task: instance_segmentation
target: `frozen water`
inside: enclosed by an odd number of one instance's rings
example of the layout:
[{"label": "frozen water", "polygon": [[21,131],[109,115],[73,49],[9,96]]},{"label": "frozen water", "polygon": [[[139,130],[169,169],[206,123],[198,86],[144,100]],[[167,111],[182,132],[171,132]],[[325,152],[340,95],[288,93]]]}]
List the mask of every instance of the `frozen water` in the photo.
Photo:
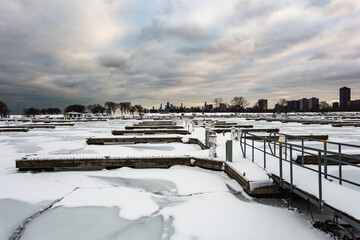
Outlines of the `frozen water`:
[{"label": "frozen water", "polygon": [[139,179],[130,178],[112,177],[102,177],[98,176],[100,177],[94,177],[111,184],[113,186],[120,187],[118,186],[138,189],[142,189],[142,190],[156,194],[162,195],[166,195],[173,194],[178,192],[177,187],[173,182],[165,180],[155,179],[149,179],[145,178]]},{"label": "frozen water", "polygon": [[29,203],[11,199],[0,199],[0,239],[9,239],[10,237],[17,228],[22,225],[23,221],[28,217],[42,209],[46,207],[50,202],[42,202],[34,204]]},{"label": "frozen water", "polygon": [[145,217],[131,221],[118,217],[119,208],[115,207],[108,208],[104,207],[80,207],[74,208],[58,207],[47,212],[29,224],[21,239],[27,240],[31,240],[35,239],[40,240],[44,239],[61,240],[69,239],[86,240],[109,240],[126,239],[130,240],[147,239],[160,239],[165,233],[168,237],[162,239],[168,239],[171,237],[170,224],[165,222],[162,216]]}]

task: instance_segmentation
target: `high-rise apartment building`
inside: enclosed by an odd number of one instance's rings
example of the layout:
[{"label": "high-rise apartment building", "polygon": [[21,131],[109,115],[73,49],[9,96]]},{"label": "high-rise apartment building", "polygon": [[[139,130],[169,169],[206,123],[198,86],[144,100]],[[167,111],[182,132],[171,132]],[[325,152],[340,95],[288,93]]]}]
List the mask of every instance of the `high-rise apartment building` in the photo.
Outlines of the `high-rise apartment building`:
[{"label": "high-rise apartment building", "polygon": [[342,110],[347,109],[348,103],[351,99],[351,89],[347,87],[343,87],[341,88],[340,89],[339,97],[340,105],[340,109]]}]

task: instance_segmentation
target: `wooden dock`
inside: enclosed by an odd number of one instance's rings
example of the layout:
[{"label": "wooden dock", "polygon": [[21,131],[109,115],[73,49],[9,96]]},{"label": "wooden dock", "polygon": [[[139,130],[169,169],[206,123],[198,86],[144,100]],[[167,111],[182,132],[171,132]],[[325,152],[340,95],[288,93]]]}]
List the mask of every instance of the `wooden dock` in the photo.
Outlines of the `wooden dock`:
[{"label": "wooden dock", "polygon": [[163,137],[159,138],[151,137],[124,137],[122,138],[88,138],[86,139],[86,143],[90,145],[102,145],[112,143],[166,143],[181,142],[182,144],[182,138],[180,137]]},{"label": "wooden dock", "polygon": [[336,123],[332,124],[332,127],[340,127],[349,126],[356,127],[360,127],[360,123]]},{"label": "wooden dock", "polygon": [[233,125],[221,125],[215,124],[214,128],[226,128],[231,129],[231,127],[240,128],[253,128],[253,125],[235,125],[237,124]]},{"label": "wooden dock", "polygon": [[38,158],[30,159],[22,159],[16,160],[16,166],[20,171],[35,170],[52,170],[56,169],[97,168],[116,168],[125,167],[148,168],[166,168],[177,165],[190,166],[196,166],[208,169],[220,171],[223,170],[224,161],[189,157],[183,156],[185,157],[130,157],[126,158],[120,157],[107,157],[87,158],[83,158],[45,159]]},{"label": "wooden dock", "polygon": [[[301,139],[305,139],[307,140],[311,139],[318,140],[328,140],[328,135],[290,135],[292,136],[288,136],[285,138],[289,141],[300,141]],[[279,136],[271,136],[271,137],[264,135],[260,135],[258,136],[246,136],[246,140],[247,139],[253,140],[252,139],[259,141],[259,140],[262,141],[265,139],[263,138],[269,138],[269,139],[277,141],[279,138]]]},{"label": "wooden dock", "polygon": [[241,132],[246,132],[244,133],[249,132],[279,132],[279,129],[277,128],[260,128],[258,129],[248,128],[246,129],[240,129]]},{"label": "wooden dock", "polygon": [[20,159],[16,161],[16,167],[21,171],[27,171],[31,170],[40,171],[64,170],[71,169],[71,170],[78,169],[101,169],[106,168],[108,169],[124,167],[147,168],[168,168],[175,165],[190,166],[195,166],[207,169],[219,171],[223,171],[231,178],[237,181],[243,188],[248,195],[255,197],[273,197],[283,193],[277,184],[269,186],[250,189],[250,180],[247,179],[230,166],[223,161],[186,156],[182,157],[129,157],[125,158],[121,157],[114,157],[106,157],[88,158],[42,158]]},{"label": "wooden dock", "polygon": [[[317,165],[318,163],[318,156],[306,155],[304,155],[304,164],[313,164]],[[327,165],[339,165],[339,163],[335,161],[334,161],[331,159],[338,160],[339,160],[339,156],[337,155],[327,155]],[[360,164],[360,159],[357,159],[349,157],[342,156],[341,161],[342,161],[355,164]],[[294,161],[299,164],[302,164],[302,157],[300,154]],[[352,156],[360,158],[360,155],[350,155]],[[324,164],[324,158],[322,158],[321,161],[322,164]]]},{"label": "wooden dock", "polygon": [[144,125],[142,126],[126,126],[125,129],[128,130],[145,129],[183,129],[183,127],[182,126],[168,125]]},{"label": "wooden dock", "polygon": [[117,135],[134,134],[173,134],[177,134],[186,135],[191,133],[186,130],[174,129],[155,129],[151,130],[113,130],[112,133],[113,135]]},{"label": "wooden dock", "polygon": [[253,189],[252,190],[250,186],[251,180],[248,179],[240,173],[234,168],[228,164],[225,164],[225,172],[228,176],[237,181],[247,194],[254,197],[279,197],[284,195],[284,190],[280,189],[279,185],[274,183],[273,185],[266,186]]},{"label": "wooden dock", "polygon": [[1,127],[0,132],[27,132],[30,130],[27,128],[2,128]]}]

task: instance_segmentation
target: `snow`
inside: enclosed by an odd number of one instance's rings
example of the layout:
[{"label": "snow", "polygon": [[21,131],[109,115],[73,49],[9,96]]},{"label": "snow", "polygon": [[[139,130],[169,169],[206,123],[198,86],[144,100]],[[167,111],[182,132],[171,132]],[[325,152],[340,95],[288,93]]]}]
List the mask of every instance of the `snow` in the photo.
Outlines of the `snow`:
[{"label": "snow", "polygon": [[[262,204],[247,196],[237,182],[231,179],[223,172],[210,171],[196,167],[175,166],[168,169],[140,169],[124,168],[111,170],[22,173],[15,168],[15,160],[25,156],[29,158],[56,157],[74,157],[117,156],[125,157],[138,156],[148,157],[155,156],[177,156],[208,157],[209,150],[203,150],[195,144],[172,143],[150,144],[86,145],[86,137],[112,137],[111,129],[122,129],[126,126],[139,123],[139,120],[112,120],[105,122],[76,122],[74,126],[58,126],[54,129],[32,129],[25,133],[0,133],[1,160],[0,165],[0,212],[13,217],[8,219],[0,215],[0,239],[8,239],[16,228],[28,217],[57,199],[63,198],[50,209],[30,222],[27,226],[21,239],[189,239],[330,239],[326,234],[312,228],[306,215],[280,207]],[[256,128],[280,128],[282,132],[295,134],[300,133],[329,134],[330,140],[355,143],[360,145],[360,128],[334,128],[324,125],[305,125],[290,123],[247,121],[243,118],[217,118],[217,120],[224,120],[241,124],[252,124]],[[255,160],[257,165],[242,157],[238,142],[233,142],[233,163],[228,163],[251,181],[251,189],[273,183],[262,169],[262,155],[257,153]],[[359,216],[359,192],[326,180],[323,196],[327,203],[336,205],[341,202],[346,212]],[[316,192],[317,185],[304,171],[296,170],[295,183],[306,190]],[[225,142],[231,138],[230,133],[217,135],[217,160],[225,160]],[[191,137],[205,142],[205,128],[196,127],[190,135],[155,135],[155,137],[167,136],[181,136],[184,143]],[[267,172],[277,173],[277,166],[269,156]],[[344,174],[356,180],[359,172],[344,168]],[[289,178],[284,165],[284,178]],[[29,209],[21,214],[18,209]],[[248,151],[248,158],[252,151]]]},{"label": "snow", "polygon": [[234,163],[226,163],[229,165],[234,169],[241,175],[246,179],[248,179],[250,186],[250,191],[252,191],[257,188],[272,185],[273,183],[272,179],[269,176],[266,171],[265,171],[261,168],[253,163],[249,161],[245,160],[246,161],[238,161]]},{"label": "snow", "polygon": [[156,204],[151,198],[151,194],[132,189],[124,188],[101,188],[99,189],[80,189],[76,191],[70,195],[66,197],[60,202],[55,204],[54,207],[62,206],[63,207],[71,207],[92,206],[113,207],[117,207],[120,209],[119,213],[119,217],[130,220],[134,220],[144,216],[150,215],[155,212],[159,210],[158,206]]}]

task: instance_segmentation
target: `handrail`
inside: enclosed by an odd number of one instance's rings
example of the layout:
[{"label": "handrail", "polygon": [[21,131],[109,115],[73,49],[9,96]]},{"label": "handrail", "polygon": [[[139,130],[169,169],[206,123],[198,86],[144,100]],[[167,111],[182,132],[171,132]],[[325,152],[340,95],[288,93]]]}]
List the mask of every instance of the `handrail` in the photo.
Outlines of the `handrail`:
[{"label": "handrail", "polygon": [[[249,132],[239,132],[240,135],[239,140],[240,147],[245,159],[246,157],[246,151],[247,147],[251,147],[252,154],[251,159],[254,163],[254,151],[256,150],[264,153],[263,157],[264,161],[263,167],[266,169],[266,156],[270,155],[279,159],[279,182],[281,187],[283,184],[283,162],[286,162],[290,164],[290,189],[292,190],[294,186],[293,181],[293,165],[297,166],[310,171],[318,173],[319,195],[319,206],[323,207],[322,194],[322,177],[326,179],[329,177],[338,181],[340,185],[344,182],[357,187],[360,187],[360,183],[343,178],[342,173],[342,167],[345,165],[360,168],[360,165],[342,160],[345,158],[357,160],[360,160],[360,156],[355,156],[342,152],[342,147],[350,147],[360,151],[360,146],[352,144],[339,143],[297,136],[275,132],[270,132],[268,136],[257,135]],[[305,154],[317,157],[317,169],[309,167],[304,164],[304,160]],[[339,175],[337,176],[327,173],[327,166],[328,162],[332,162],[337,163]],[[304,141],[321,142],[324,147],[320,148],[305,146]],[[289,142],[286,137],[296,137],[301,140],[301,145]],[[294,161],[293,156],[294,152],[301,154],[302,158],[301,164]],[[338,147],[338,151],[332,150],[328,150],[326,146],[330,144],[336,144]],[[263,148],[254,144],[255,138],[259,143],[259,140],[264,142]],[[278,141],[276,137],[284,134],[285,138],[285,141]],[[251,138],[247,143],[247,137]],[[279,151],[277,155],[276,151],[276,147]],[[334,159],[335,155],[339,159]]]}]

